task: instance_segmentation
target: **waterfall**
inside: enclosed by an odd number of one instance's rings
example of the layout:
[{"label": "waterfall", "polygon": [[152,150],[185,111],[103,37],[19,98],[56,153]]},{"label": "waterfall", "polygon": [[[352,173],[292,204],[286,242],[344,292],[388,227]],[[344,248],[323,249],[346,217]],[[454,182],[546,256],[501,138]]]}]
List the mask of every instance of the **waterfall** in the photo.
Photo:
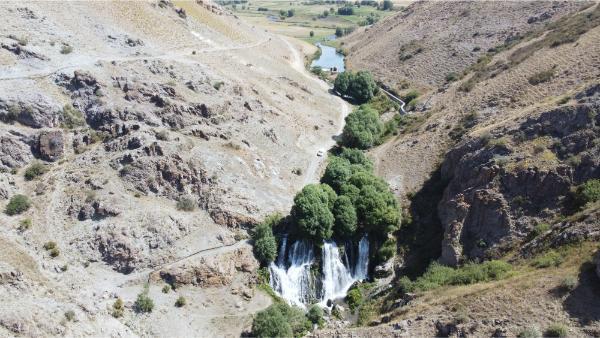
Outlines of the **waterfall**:
[{"label": "waterfall", "polygon": [[323,296],[322,300],[325,301],[346,296],[346,292],[355,280],[353,278],[349,268],[343,264],[340,256],[339,249],[335,242],[324,242],[322,252],[323,268]]},{"label": "waterfall", "polygon": [[277,264],[273,263],[270,264],[270,284],[273,289],[280,294],[280,296],[295,305],[302,306],[310,301],[310,297],[313,293],[312,281],[310,268],[314,260],[312,245],[304,241],[298,241],[293,244],[288,254],[287,266],[285,260],[285,248],[287,244],[287,238],[284,236]]},{"label": "waterfall", "polygon": [[[288,241],[287,236],[282,238],[281,244],[276,262],[271,263],[269,267],[270,273],[270,284],[274,291],[291,304],[302,307],[317,300],[324,304],[327,300],[344,297],[352,284],[358,280],[363,280],[367,278],[368,268],[369,240],[365,234],[358,243],[358,255],[354,254],[352,243],[346,243],[346,249],[342,253],[336,243],[332,241],[324,241],[322,249],[321,281],[315,281],[311,271],[311,267],[315,261],[313,245],[306,241],[295,241],[288,250]],[[351,250],[349,259],[347,250]]]},{"label": "waterfall", "polygon": [[369,244],[367,236],[363,236],[359,243],[358,258],[355,266],[354,273],[354,278],[357,280],[364,280],[367,278],[368,268],[369,248]]}]

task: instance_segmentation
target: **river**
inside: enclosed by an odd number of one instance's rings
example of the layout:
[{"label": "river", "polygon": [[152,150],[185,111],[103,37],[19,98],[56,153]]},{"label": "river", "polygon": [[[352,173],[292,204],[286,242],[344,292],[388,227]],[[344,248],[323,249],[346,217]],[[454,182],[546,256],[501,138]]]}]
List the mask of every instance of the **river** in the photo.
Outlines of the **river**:
[{"label": "river", "polygon": [[316,44],[321,50],[321,54],[319,58],[314,60],[311,64],[311,67],[320,67],[324,70],[330,70],[334,68],[338,72],[342,72],[345,70],[344,59],[344,55],[337,52],[335,48],[321,44],[320,42]]}]

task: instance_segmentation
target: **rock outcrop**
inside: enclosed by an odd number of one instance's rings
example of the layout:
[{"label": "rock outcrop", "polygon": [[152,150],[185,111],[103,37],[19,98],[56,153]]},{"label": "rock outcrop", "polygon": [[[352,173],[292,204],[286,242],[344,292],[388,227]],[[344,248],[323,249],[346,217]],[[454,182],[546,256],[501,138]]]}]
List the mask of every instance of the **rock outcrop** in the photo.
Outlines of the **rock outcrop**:
[{"label": "rock outcrop", "polygon": [[569,213],[569,200],[571,188],[588,180],[600,177],[600,148],[596,141],[600,136],[600,115],[596,114],[600,106],[596,90],[587,90],[576,105],[559,107],[523,122],[516,128],[492,131],[491,135],[466,141],[449,152],[442,166],[442,177],[450,182],[439,205],[439,216],[445,229],[441,262],[455,266],[463,259],[479,259],[492,258],[513,247],[529,233],[536,224],[550,219],[558,213]]},{"label": "rock outcrop", "polygon": [[59,159],[63,156],[64,150],[64,140],[63,135],[61,131],[44,131],[39,134],[37,146],[37,151],[40,158],[44,160],[53,162]]}]

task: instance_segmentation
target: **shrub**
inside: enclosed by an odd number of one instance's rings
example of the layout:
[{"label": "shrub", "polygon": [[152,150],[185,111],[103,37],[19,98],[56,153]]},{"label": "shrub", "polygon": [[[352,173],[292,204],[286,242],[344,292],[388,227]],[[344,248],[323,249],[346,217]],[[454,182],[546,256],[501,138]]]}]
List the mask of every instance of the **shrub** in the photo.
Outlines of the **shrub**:
[{"label": "shrub", "polygon": [[530,327],[521,331],[517,336],[519,338],[540,338],[543,336],[542,335],[538,328],[534,327]]},{"label": "shrub", "polygon": [[25,170],[24,176],[26,180],[33,180],[33,179],[42,175],[48,171],[47,167],[42,163],[38,161],[37,161],[33,163]]},{"label": "shrub", "polygon": [[162,292],[166,294],[170,292],[171,290],[171,286],[168,284],[167,284],[163,286],[162,291]]},{"label": "shrub", "polygon": [[588,203],[592,203],[600,200],[600,179],[591,179],[580,185],[576,188],[575,193],[575,199],[580,208]]},{"label": "shrub", "polygon": [[52,258],[55,258],[59,256],[60,255],[60,251],[58,247],[53,247],[55,248],[50,249],[49,253]]},{"label": "shrub", "polygon": [[19,223],[18,230],[21,232],[25,231],[31,228],[32,224],[32,220],[29,218],[28,218],[21,220]]},{"label": "shrub", "polygon": [[378,258],[380,262],[383,262],[388,260],[394,256],[396,252],[396,240],[393,238],[388,238],[379,249],[378,252]]},{"label": "shrub", "polygon": [[571,291],[575,289],[578,283],[578,281],[576,277],[574,276],[568,276],[564,278],[563,278],[560,284],[560,288],[563,290],[567,291]]},{"label": "shrub", "polygon": [[49,250],[53,249],[57,247],[57,243],[53,241],[48,241],[50,242],[46,242],[43,246],[43,247],[45,250]]},{"label": "shrub", "polygon": [[314,31],[310,31],[309,34],[310,37],[314,37]]},{"label": "shrub", "polygon": [[124,312],[124,304],[122,299],[121,298],[117,298],[117,300],[113,303],[112,308],[112,315],[114,318],[118,318],[123,316]]},{"label": "shrub", "polygon": [[69,54],[73,51],[73,47],[69,45],[62,45],[60,52],[62,54]]},{"label": "shrub", "polygon": [[293,334],[291,326],[285,317],[276,306],[273,305],[268,308],[259,312],[253,320],[252,331],[253,336],[260,338],[281,337],[291,337]]},{"label": "shrub", "polygon": [[353,7],[349,6],[345,6],[343,7],[339,7],[337,11],[338,15],[345,15],[343,16],[353,15],[354,13],[354,11]]},{"label": "shrub", "polygon": [[306,316],[307,316],[308,320],[314,324],[316,324],[320,326],[323,326],[324,322],[323,316],[324,314],[323,310],[320,306],[316,305],[313,305],[309,310]]},{"label": "shrub", "polygon": [[64,315],[68,322],[69,321],[73,321],[75,317],[75,314],[73,310],[68,310],[70,311],[66,311]]},{"label": "shrub", "polygon": [[353,314],[355,310],[355,309],[359,307],[362,303],[363,301],[363,297],[361,292],[359,288],[354,288],[350,290],[349,290],[345,298],[345,300],[347,303]]},{"label": "shrub", "polygon": [[453,73],[448,73],[445,78],[447,82],[453,82],[459,79],[459,77],[457,73],[451,72]]},{"label": "shrub", "polygon": [[19,194],[13,196],[10,200],[5,209],[5,213],[10,216],[20,214],[24,212],[30,208],[31,203],[28,197],[24,195]]},{"label": "shrub", "polygon": [[82,112],[76,109],[71,105],[68,104],[63,107],[62,112],[63,123],[62,124],[64,128],[71,129],[84,126],[86,124],[84,116]]},{"label": "shrub", "polygon": [[544,335],[546,337],[567,337],[568,333],[568,331],[567,327],[561,324],[557,323],[551,325],[545,330]]},{"label": "shrub", "polygon": [[546,82],[550,80],[551,80],[555,73],[555,69],[550,69],[548,70],[539,72],[533,75],[528,78],[528,82],[532,85],[535,85]]},{"label": "shrub", "polygon": [[563,261],[563,257],[558,253],[554,251],[549,251],[543,255],[538,257],[532,262],[532,266],[538,268],[542,268],[555,267],[559,266],[562,262]]},{"label": "shrub", "polygon": [[254,243],[254,252],[256,257],[262,264],[267,265],[275,259],[277,255],[277,242],[273,234],[272,228],[281,221],[281,216],[277,213],[266,218],[265,221],[257,225],[254,230],[252,236]]},{"label": "shrub", "polygon": [[334,221],[334,217],[331,211],[336,197],[335,193],[328,185],[322,184],[312,184],[304,187],[294,198],[294,205],[292,209],[292,215],[300,231],[305,238],[312,239],[319,242],[323,240],[331,238],[333,232],[332,229]]},{"label": "shrub", "polygon": [[147,287],[139,294],[138,295],[134,304],[134,309],[139,313],[147,313],[152,312],[152,311],[154,307],[154,303],[152,299],[148,296],[148,289]]},{"label": "shrub", "polygon": [[180,198],[176,205],[177,209],[183,211],[191,212],[192,211],[196,208],[196,204],[195,200],[190,197],[183,197],[181,198]]},{"label": "shrub", "polygon": [[262,263],[266,265],[275,260],[277,256],[277,244],[276,240],[274,236],[269,236],[267,237],[261,238],[255,241],[254,246],[254,252],[257,259]]},{"label": "shrub", "polygon": [[550,229],[550,225],[547,223],[538,223],[534,228],[531,233],[531,237],[534,238],[546,232]]},{"label": "shrub", "polygon": [[345,146],[363,149],[370,148],[378,142],[383,131],[383,125],[380,120],[377,112],[372,109],[367,105],[362,105],[356,110],[349,114],[346,118],[346,124],[344,127],[342,135],[342,141]]},{"label": "shrub", "polygon": [[185,306],[187,302],[184,296],[179,296],[176,301],[175,304],[176,307],[181,307]]}]

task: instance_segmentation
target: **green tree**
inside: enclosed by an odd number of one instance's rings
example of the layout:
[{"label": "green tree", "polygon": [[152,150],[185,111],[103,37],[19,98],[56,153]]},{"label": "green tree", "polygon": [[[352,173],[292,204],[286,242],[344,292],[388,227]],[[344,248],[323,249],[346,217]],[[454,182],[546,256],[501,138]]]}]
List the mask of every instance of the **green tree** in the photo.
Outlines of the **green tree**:
[{"label": "green tree", "polygon": [[336,27],[335,33],[336,37],[342,37],[344,33],[343,29],[340,27]]},{"label": "green tree", "polygon": [[346,118],[346,124],[343,129],[342,138],[344,145],[362,149],[366,149],[376,144],[379,140],[383,130],[383,125],[377,112],[367,105],[362,105],[356,110],[349,114]]},{"label": "green tree", "polygon": [[384,0],[382,5],[382,9],[385,10],[391,10],[393,7],[393,2],[390,0]]},{"label": "green tree", "polygon": [[356,203],[356,209],[360,219],[366,231],[381,238],[384,235],[396,229],[400,216],[396,200],[390,192],[385,192],[379,191],[373,186],[368,185],[361,189],[360,196]]},{"label": "green tree", "polygon": [[252,237],[254,241],[254,252],[256,257],[262,264],[267,265],[271,262],[274,261],[277,256],[277,242],[272,230],[273,226],[279,223],[281,219],[280,215],[276,214],[268,217],[261,223],[256,226],[253,232]]},{"label": "green tree", "polygon": [[346,183],[340,186],[340,196],[344,196],[349,198],[352,202],[354,205],[358,199],[360,195],[360,189],[354,185],[349,183]]},{"label": "green tree", "polygon": [[154,303],[152,300],[148,295],[148,289],[146,288],[142,293],[138,294],[137,298],[134,304],[134,307],[137,312],[142,313],[152,312],[152,311],[154,307]]},{"label": "green tree", "polygon": [[294,205],[292,209],[292,215],[297,224],[300,231],[305,237],[318,241],[331,238],[334,219],[331,210],[335,201],[335,193],[330,187],[324,184],[312,184],[304,187],[294,198]]},{"label": "green tree", "polygon": [[377,86],[370,72],[368,71],[358,71],[352,78],[349,89],[349,95],[351,96],[360,103],[364,103],[370,100],[374,95],[377,89]]},{"label": "green tree", "polygon": [[360,149],[350,148],[346,148],[344,147],[338,156],[341,158],[346,159],[352,164],[359,165],[365,169],[365,170],[372,171],[373,167],[373,164]]},{"label": "green tree", "polygon": [[351,199],[347,196],[342,196],[337,198],[333,211],[334,216],[335,220],[334,231],[337,237],[342,238],[348,238],[352,236],[355,232],[357,227],[357,216],[355,208]]},{"label": "green tree", "polygon": [[293,333],[290,324],[277,306],[271,306],[268,308],[259,312],[253,320],[252,329],[253,335],[259,338],[284,337],[292,337]]},{"label": "green tree", "polygon": [[[336,78],[334,82],[334,90],[341,94],[342,95],[348,95],[348,90],[350,86],[350,84],[353,79],[353,75],[351,72],[347,71],[339,74]],[[337,28],[336,31],[336,35],[338,35],[337,32]]]},{"label": "green tree", "polygon": [[342,184],[346,182],[351,177],[352,173],[351,166],[350,162],[346,159],[338,157],[331,157],[331,158],[326,168],[321,181],[329,185],[338,191]]}]

